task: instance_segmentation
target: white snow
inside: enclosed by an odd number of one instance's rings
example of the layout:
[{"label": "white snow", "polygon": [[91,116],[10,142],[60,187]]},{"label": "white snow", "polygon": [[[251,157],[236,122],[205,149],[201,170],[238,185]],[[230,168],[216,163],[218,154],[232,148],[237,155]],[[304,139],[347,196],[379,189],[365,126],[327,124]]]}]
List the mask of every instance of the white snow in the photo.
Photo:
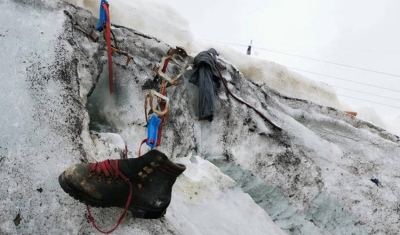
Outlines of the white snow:
[{"label": "white snow", "polygon": [[[194,134],[179,144],[195,144],[198,155],[177,156],[172,153],[179,143],[173,143],[175,133],[167,129],[160,150],[169,153],[174,161],[185,164],[187,169],[174,185],[171,204],[164,219],[149,221],[127,217],[115,234],[282,234],[289,230],[294,234],[380,234],[382,227],[398,223],[399,184],[400,148],[393,135],[377,129],[346,114],[333,112],[329,107],[344,110],[333,88],[302,76],[276,63],[246,57],[229,48],[197,42],[193,39],[187,22],[166,4],[150,1],[110,1],[112,23],[126,26],[161,39],[172,46],[185,46],[192,56],[206,47],[213,46],[221,53],[221,59],[231,63],[248,79],[271,88],[287,96],[315,102],[290,101],[274,96],[270,97],[272,105],[262,110],[283,127],[282,138],[288,138],[292,146],[282,145],[269,126],[261,118],[238,103],[232,103],[232,122],[227,125],[224,119],[227,97],[221,93],[215,107],[220,111],[213,122],[197,121],[190,127]],[[58,70],[52,66],[61,52],[66,59],[64,66],[68,66],[72,50],[69,45],[57,45],[66,17],[53,1],[50,7],[15,1],[8,0],[0,2],[3,13],[0,17],[0,81],[0,124],[0,234],[96,234],[85,216],[85,206],[63,193],[56,178],[68,166],[79,162],[84,151],[90,161],[99,161],[109,158],[119,158],[127,144],[130,157],[136,157],[141,140],[146,136],[143,105],[144,93],[130,76],[130,71],[120,73],[116,82],[118,96],[108,94],[108,72],[106,63],[94,91],[86,103],[86,96],[91,88],[90,71],[79,61],[77,67],[78,76],[83,82],[71,81],[63,82],[54,78]],[[359,116],[385,128],[390,132],[400,134],[399,122],[400,116],[391,118],[381,117],[372,110],[357,109]],[[111,227],[122,210],[94,208],[93,213],[99,224]],[[67,0],[92,12],[98,16],[98,0]],[[248,92],[242,91],[243,99],[261,109],[260,97],[251,98]],[[361,220],[375,220],[381,223],[375,230],[368,230],[367,225],[358,225]],[[152,49],[154,54],[165,54],[165,43],[146,45]],[[101,133],[89,132],[89,115],[83,111],[86,104],[91,117],[90,121]],[[173,124],[182,128],[190,117],[181,115]],[[138,56],[135,63],[146,68],[152,62]],[[89,54],[96,48],[88,39],[82,43]],[[369,181],[373,176],[383,181],[383,188],[377,187]],[[245,126],[239,116],[247,112],[251,122]],[[183,101],[174,97],[172,109],[184,106]],[[16,226],[13,220],[19,212],[22,218],[21,225]],[[196,101],[195,93],[187,92],[189,103]],[[281,156],[260,158],[259,152],[268,152],[270,156]],[[304,182],[301,189],[294,188],[296,180]],[[235,164],[222,161],[227,154]],[[282,169],[270,167],[280,163],[286,167]],[[73,135],[80,132],[72,128],[82,128],[81,136]],[[281,176],[286,174],[291,181],[284,181]],[[229,145],[229,153],[225,152],[224,144]],[[197,109],[187,105],[192,114]],[[196,89],[190,84],[185,84],[189,89]],[[296,169],[295,164],[301,164],[302,168]],[[141,152],[148,151],[144,145]]]},{"label": "white snow", "polygon": [[[125,0],[109,0],[109,9],[111,16],[111,23],[118,25],[122,25],[131,28],[160,39],[172,46],[181,46],[185,47],[189,45],[193,39],[193,35],[190,31],[187,21],[170,6],[168,4],[156,1],[148,0],[137,0],[133,1]],[[99,15],[100,1],[94,0],[68,0],[66,1],[89,10],[97,17]]]},{"label": "white snow", "polygon": [[[268,230],[268,234],[286,234],[276,226],[266,212],[259,207],[254,207],[254,202],[250,196],[235,187],[236,182],[231,179],[220,171],[216,166],[198,156],[180,158],[178,162],[185,164],[187,168],[182,177],[179,178],[176,184],[174,198],[169,211],[166,216],[177,229],[183,234],[265,234]],[[208,223],[204,223],[207,219]],[[235,223],[234,227],[231,223]]]}]

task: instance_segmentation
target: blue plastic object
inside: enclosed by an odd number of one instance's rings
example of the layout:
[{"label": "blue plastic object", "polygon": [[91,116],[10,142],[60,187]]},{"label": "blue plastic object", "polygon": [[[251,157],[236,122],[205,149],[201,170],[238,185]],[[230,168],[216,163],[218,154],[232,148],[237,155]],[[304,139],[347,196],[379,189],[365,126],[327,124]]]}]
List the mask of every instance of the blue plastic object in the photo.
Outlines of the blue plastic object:
[{"label": "blue plastic object", "polygon": [[380,183],[378,179],[376,178],[372,178],[371,181],[374,182],[378,187]]},{"label": "blue plastic object", "polygon": [[161,119],[156,116],[158,115],[152,115],[149,121],[147,128],[147,133],[148,135],[146,143],[149,147],[153,148],[156,147],[158,133],[158,129],[161,122]]},{"label": "blue plastic object", "polygon": [[103,8],[103,3],[106,3],[108,6],[108,2],[105,0],[101,0],[100,5],[100,15],[98,24],[95,28],[95,30],[100,31],[98,32],[102,32],[105,27],[104,26],[106,22],[106,11],[104,7]]}]

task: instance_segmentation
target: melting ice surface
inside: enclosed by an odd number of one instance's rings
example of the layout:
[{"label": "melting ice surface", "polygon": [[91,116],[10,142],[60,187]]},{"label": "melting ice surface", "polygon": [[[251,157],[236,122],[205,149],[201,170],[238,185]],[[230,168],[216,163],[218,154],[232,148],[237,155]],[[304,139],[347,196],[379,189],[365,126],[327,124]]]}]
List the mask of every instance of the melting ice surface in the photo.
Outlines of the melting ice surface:
[{"label": "melting ice surface", "polygon": [[[358,112],[358,117],[388,130],[395,134],[400,135],[400,116],[383,117],[378,114],[374,109],[366,107],[356,107],[353,105],[339,101],[334,88],[324,83],[312,80],[306,77],[288,69],[283,65],[277,64],[271,61],[261,60],[254,57],[248,57],[243,55],[243,53],[217,43],[217,44],[200,41],[193,37],[191,32],[189,23],[171,6],[163,1],[157,0],[150,1],[138,0],[134,1],[124,0],[110,1],[110,10],[112,13],[112,23],[129,27],[161,39],[173,47],[178,46],[184,47],[194,56],[199,52],[207,48],[214,47],[226,58],[231,62],[244,74],[246,78],[261,84],[265,83],[270,87],[286,95],[291,97],[309,100],[317,103],[342,110],[354,110]],[[99,11],[98,0],[67,0],[67,1],[87,9],[97,16]]]},{"label": "melting ice surface", "polygon": [[[232,114],[229,127],[220,115],[213,123],[196,122],[192,127],[194,134],[180,143],[196,141],[198,155],[172,156],[173,160],[185,164],[188,168],[175,184],[172,201],[164,219],[150,221],[127,217],[115,234],[355,234],[379,234],[385,227],[394,228],[400,216],[396,213],[400,192],[398,188],[399,147],[393,136],[381,132],[343,114],[330,113],[330,109],[305,102],[301,104],[270,96],[275,106],[269,108],[270,113],[285,126],[285,133],[280,137],[273,134],[268,126],[254,114],[249,114],[250,120],[244,125],[241,119]],[[0,234],[96,234],[85,216],[85,206],[65,194],[58,185],[57,177],[67,166],[79,162],[83,155],[82,148],[90,161],[99,161],[109,158],[118,158],[127,143],[132,158],[136,156],[138,144],[146,135],[144,126],[134,126],[131,122],[133,116],[135,123],[143,122],[142,98],[138,89],[124,97],[113,98],[107,91],[106,72],[101,74],[100,81],[89,100],[88,106],[93,104],[108,124],[95,127],[102,132],[90,135],[87,115],[77,87],[86,85],[55,79],[58,69],[51,66],[59,53],[68,57],[72,50],[67,43],[59,45],[56,39],[66,18],[62,11],[41,9],[39,0],[36,7],[16,1],[1,1],[3,13],[0,17],[0,45],[6,45],[0,53],[1,102],[0,171]],[[221,54],[248,78],[260,84],[265,84],[287,96],[309,100],[340,109],[341,105],[331,88],[298,75],[275,63],[246,58],[229,48],[216,48]],[[178,16],[163,18],[161,13],[170,8],[160,3],[134,1],[112,1],[112,23],[128,26],[161,39],[172,45],[184,45],[194,54],[211,45],[203,45],[193,40],[184,20]],[[103,227],[112,227],[121,210],[94,208],[93,213]],[[98,14],[98,1],[71,1]],[[226,163],[221,138],[234,142],[228,147],[232,162]],[[128,76],[119,80],[124,85],[123,89],[137,88]],[[382,188],[377,187],[368,180],[375,175],[384,183]],[[182,115],[175,120],[177,128],[190,120]],[[243,99],[261,105],[257,100],[244,91]],[[259,152],[267,152],[277,157],[273,159],[258,156]],[[363,221],[377,221],[374,229],[367,228]],[[88,51],[97,49],[88,41],[83,41]],[[170,128],[164,135],[170,139],[176,134]],[[19,213],[22,219],[18,226],[12,221]],[[221,95],[221,109],[227,98]],[[129,18],[132,11],[137,12],[135,19]],[[137,63],[147,64],[145,60],[137,59]],[[228,72],[223,74],[229,79],[233,79]],[[238,105],[234,109],[247,112]],[[173,149],[165,147],[165,151],[171,153]],[[293,146],[284,145],[288,139]],[[90,75],[80,68],[81,74]],[[323,187],[326,193],[318,193]],[[81,136],[72,135],[81,131]],[[304,205],[295,201],[306,201]]]}]

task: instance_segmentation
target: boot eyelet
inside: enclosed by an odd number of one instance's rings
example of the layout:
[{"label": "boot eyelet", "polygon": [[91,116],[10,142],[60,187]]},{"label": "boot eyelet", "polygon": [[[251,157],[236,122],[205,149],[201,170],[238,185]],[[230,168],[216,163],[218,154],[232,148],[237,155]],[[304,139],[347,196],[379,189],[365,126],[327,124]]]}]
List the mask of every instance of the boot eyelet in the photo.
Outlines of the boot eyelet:
[{"label": "boot eyelet", "polygon": [[148,167],[144,167],[143,170],[146,171],[147,174],[151,174],[149,173],[153,172],[153,169]]},{"label": "boot eyelet", "polygon": [[143,174],[143,172],[140,176],[141,179],[143,179],[147,178],[148,175],[147,174]]},{"label": "boot eyelet", "polygon": [[97,175],[96,177],[98,181],[98,182],[102,182],[102,175]]},{"label": "boot eyelet", "polygon": [[151,162],[150,165],[154,168],[156,168],[161,165],[154,163],[156,162]]},{"label": "boot eyelet", "polygon": [[112,182],[112,178],[111,177],[107,177],[106,179],[106,183],[109,184],[113,183]]}]

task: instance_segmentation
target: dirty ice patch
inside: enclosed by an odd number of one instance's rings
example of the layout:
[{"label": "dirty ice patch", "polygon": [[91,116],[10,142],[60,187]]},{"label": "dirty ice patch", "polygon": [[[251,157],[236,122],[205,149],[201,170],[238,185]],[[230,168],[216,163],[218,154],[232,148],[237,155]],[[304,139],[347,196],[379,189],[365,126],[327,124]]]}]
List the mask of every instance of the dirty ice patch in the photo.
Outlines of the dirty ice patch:
[{"label": "dirty ice patch", "polygon": [[208,161],[197,156],[193,157],[179,158],[179,162],[185,164],[188,169],[178,179],[174,187],[173,195],[171,204],[167,212],[166,217],[181,234],[191,234],[196,235],[207,234],[211,235],[252,234],[285,234],[272,220],[266,212],[256,204],[250,196],[236,187],[236,182],[223,173],[214,165]]},{"label": "dirty ice patch", "polygon": [[125,143],[123,139],[122,139],[120,135],[113,133],[98,133],[93,131],[91,136],[94,144],[95,146],[95,153],[96,159],[94,160],[99,162],[102,161],[109,159],[120,159],[124,157]]},{"label": "dirty ice patch", "polygon": [[[40,1],[34,1],[35,8],[26,1],[0,1],[0,6],[3,11],[0,15],[0,44],[2,48],[0,55],[0,78],[2,82],[0,89],[1,98],[0,113],[0,216],[0,234],[66,234],[66,227],[71,220],[75,222],[73,208],[61,217],[58,213],[63,210],[63,198],[65,194],[60,187],[57,178],[66,166],[77,160],[81,156],[80,139],[76,134],[81,127],[84,117],[81,111],[80,103],[71,101],[75,97],[67,91],[73,92],[72,85],[66,81],[70,74],[61,66],[70,64],[58,59],[66,44],[62,39],[64,15],[60,10],[50,11],[40,5]],[[18,215],[21,220],[17,223],[13,221]],[[64,222],[64,217],[71,216],[68,222]],[[53,226],[60,223],[64,226]],[[75,230],[72,234],[78,234]]]},{"label": "dirty ice patch", "polygon": [[304,99],[314,101],[321,105],[333,107],[340,109],[342,107],[339,101],[334,88],[324,83],[312,80],[308,78],[290,70],[286,67],[273,62],[256,58],[249,56],[244,56],[243,53],[233,49],[225,45],[218,43],[196,41],[194,42],[202,46],[191,45],[191,50],[197,53],[205,48],[215,48],[219,53],[221,58],[235,65],[235,68],[241,72],[247,79],[259,84],[265,84],[270,87],[289,97]]}]

